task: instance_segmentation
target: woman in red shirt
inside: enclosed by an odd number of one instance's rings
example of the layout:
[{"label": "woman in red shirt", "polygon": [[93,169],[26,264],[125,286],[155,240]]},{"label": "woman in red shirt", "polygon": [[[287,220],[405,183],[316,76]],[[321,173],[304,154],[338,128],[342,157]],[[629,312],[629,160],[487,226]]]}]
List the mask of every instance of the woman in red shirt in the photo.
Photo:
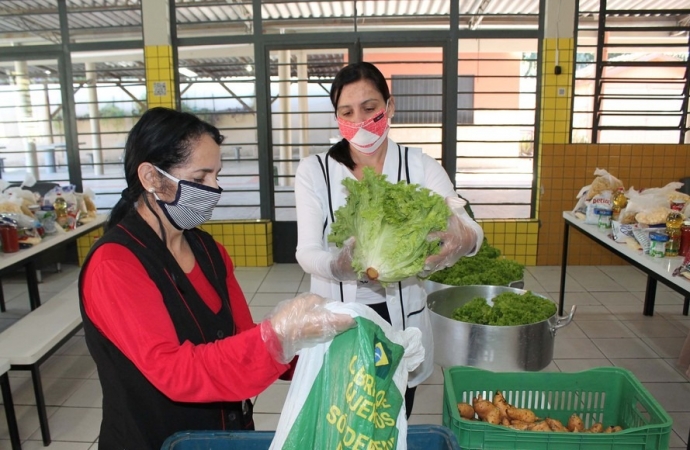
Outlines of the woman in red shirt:
[{"label": "woman in red shirt", "polygon": [[232,262],[225,249],[197,226],[209,219],[222,191],[216,179],[221,168],[220,147],[223,138],[216,128],[192,115],[164,108],[154,108],[146,112],[130,132],[125,149],[125,171],[127,186],[110,216],[106,232],[89,253],[80,277],[80,301],[87,344],[97,366],[103,392],[103,417],[98,449],[159,449],[165,439],[176,431],[195,429],[253,429],[249,398],[258,394],[290,369],[289,363],[298,349],[330,338],[355,324],[349,316],[335,315],[323,308],[323,298],[308,294],[280,303],[272,315],[257,326],[253,323],[246,300],[235,277]]}]

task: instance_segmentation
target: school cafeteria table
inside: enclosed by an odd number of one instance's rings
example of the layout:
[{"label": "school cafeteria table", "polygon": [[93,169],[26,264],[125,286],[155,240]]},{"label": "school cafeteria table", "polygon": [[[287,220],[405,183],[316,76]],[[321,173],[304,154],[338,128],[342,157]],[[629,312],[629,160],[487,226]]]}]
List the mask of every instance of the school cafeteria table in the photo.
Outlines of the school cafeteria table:
[{"label": "school cafeteria table", "polygon": [[[11,253],[0,253],[0,274],[7,273],[15,270],[20,267],[25,268],[28,291],[31,310],[36,309],[41,303],[38,285],[36,262],[42,255],[49,251],[65,246],[91,231],[99,228],[106,222],[107,215],[99,215],[97,218],[72,230],[62,233],[47,235],[43,238],[41,242],[26,249],[21,249],[17,252]],[[5,306],[4,295],[0,284],[0,311],[5,311]]]},{"label": "school cafeteria table", "polygon": [[564,304],[566,271],[568,251],[569,231],[571,227],[598,244],[615,254],[642,271],[647,274],[647,280],[643,314],[649,316],[653,315],[657,284],[660,281],[685,297],[683,314],[687,316],[690,303],[690,280],[682,276],[673,276],[674,270],[681,265],[683,257],[673,257],[655,258],[645,254],[640,250],[635,250],[625,244],[614,241],[610,236],[610,232],[604,232],[595,225],[585,224],[583,220],[578,219],[571,212],[565,211],[563,215],[565,225],[561,269],[559,307],[559,315],[563,314]]}]

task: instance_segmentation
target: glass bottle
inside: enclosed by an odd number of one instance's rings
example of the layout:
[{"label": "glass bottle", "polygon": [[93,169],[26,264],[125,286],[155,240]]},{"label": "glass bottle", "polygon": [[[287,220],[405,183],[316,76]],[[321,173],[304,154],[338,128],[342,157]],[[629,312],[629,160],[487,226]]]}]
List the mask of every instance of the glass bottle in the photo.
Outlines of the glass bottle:
[{"label": "glass bottle", "polygon": [[619,188],[614,194],[612,198],[612,220],[619,221],[620,219],[620,213],[627,205],[628,200],[624,192],[623,188]]},{"label": "glass bottle", "polygon": [[683,222],[683,217],[678,211],[671,211],[668,215],[666,221],[666,233],[669,238],[669,240],[666,246],[666,256],[678,256],[680,247],[681,229]]},{"label": "glass bottle", "polygon": [[67,224],[68,218],[67,207],[67,203],[60,193],[58,193],[54,201],[53,205],[55,213],[57,223],[64,228]]},{"label": "glass bottle", "polygon": [[690,252],[690,220],[685,220],[681,228],[681,236],[679,254],[681,256],[687,256]]},{"label": "glass bottle", "polygon": [[2,242],[2,249],[4,253],[13,253],[19,251],[19,245],[17,227],[7,223],[2,223],[0,226],[0,239]]}]

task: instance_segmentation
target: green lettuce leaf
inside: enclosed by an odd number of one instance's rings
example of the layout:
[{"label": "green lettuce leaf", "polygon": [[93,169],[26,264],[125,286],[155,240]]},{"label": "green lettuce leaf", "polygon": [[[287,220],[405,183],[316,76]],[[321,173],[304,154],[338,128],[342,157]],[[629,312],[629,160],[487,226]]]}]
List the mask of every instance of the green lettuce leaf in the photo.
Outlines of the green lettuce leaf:
[{"label": "green lettuce leaf", "polygon": [[428,189],[401,181],[395,184],[388,182],[385,175],[380,175],[370,168],[364,168],[362,180],[346,179],[342,182],[349,192],[346,204],[335,212],[335,219],[328,240],[341,247],[344,241],[353,236],[356,240],[353,258],[353,269],[361,278],[367,273],[369,277],[385,284],[399,281],[414,275],[423,269],[425,258],[439,251],[439,239],[428,241],[426,236],[431,232],[445,230],[451,212],[443,197]]},{"label": "green lettuce leaf", "polygon": [[436,272],[429,277],[431,281],[453,286],[474,285],[493,285],[504,286],[524,278],[524,265],[512,260],[500,256],[500,250],[488,244],[486,237],[477,254],[471,257],[462,258],[454,265]]},{"label": "green lettuce leaf", "polygon": [[452,318],[459,321],[484,325],[509,326],[525,325],[539,322],[547,319],[555,314],[557,310],[555,303],[549,300],[534,294],[530,290],[521,294],[510,292],[503,292],[492,299],[493,306],[489,306],[485,298],[478,297],[474,298],[462,306],[453,311]]}]

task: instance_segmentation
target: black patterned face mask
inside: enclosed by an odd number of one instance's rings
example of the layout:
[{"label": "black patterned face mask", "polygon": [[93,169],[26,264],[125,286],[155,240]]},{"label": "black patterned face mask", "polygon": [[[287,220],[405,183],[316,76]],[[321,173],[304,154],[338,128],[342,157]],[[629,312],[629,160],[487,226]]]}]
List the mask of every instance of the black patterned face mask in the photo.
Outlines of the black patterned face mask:
[{"label": "black patterned face mask", "polygon": [[221,196],[222,188],[213,188],[205,185],[184,180],[179,180],[166,172],[154,166],[160,173],[177,183],[177,191],[173,202],[164,202],[154,193],[154,197],[168,219],[175,228],[181,230],[194,228],[206,222],[211,218],[213,211]]}]

